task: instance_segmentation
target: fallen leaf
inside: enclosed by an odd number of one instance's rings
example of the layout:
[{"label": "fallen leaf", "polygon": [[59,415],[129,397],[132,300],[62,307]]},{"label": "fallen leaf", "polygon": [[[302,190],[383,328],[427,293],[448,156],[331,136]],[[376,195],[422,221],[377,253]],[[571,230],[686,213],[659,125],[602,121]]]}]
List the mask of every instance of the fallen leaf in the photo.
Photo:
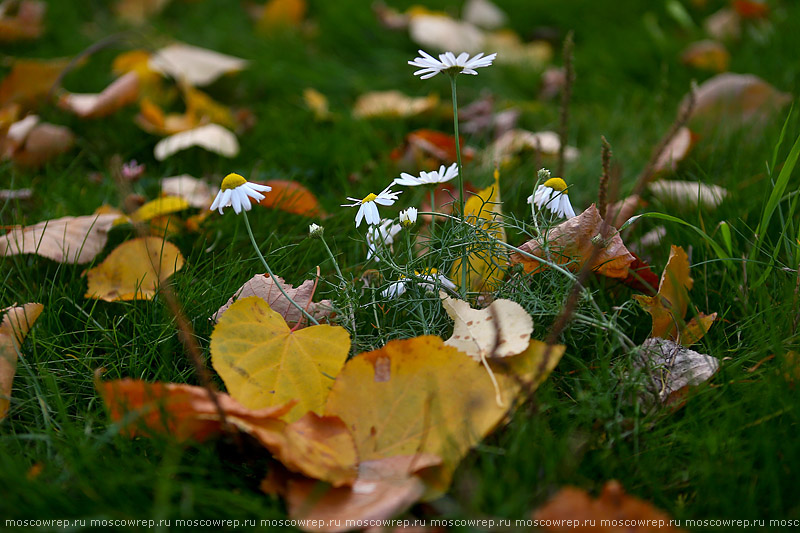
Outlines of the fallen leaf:
[{"label": "fallen leaf", "polygon": [[313,88],[306,88],[303,92],[303,98],[306,105],[313,113],[316,120],[323,121],[330,119],[332,116],[329,109],[328,99],[325,95]]},{"label": "fallen leaf", "polygon": [[631,252],[635,260],[628,266],[628,276],[620,282],[634,290],[650,295],[656,294],[656,288],[660,280],[652,270],[649,264],[638,257],[635,253]]},{"label": "fallen leaf", "polygon": [[47,3],[36,0],[22,0],[16,4],[16,12],[14,13],[14,2],[7,0],[0,4],[0,42],[10,42],[36,39],[42,34],[43,30],[42,22],[47,8]]},{"label": "fallen leaf", "polygon": [[148,65],[153,70],[187,83],[193,86],[203,86],[211,84],[223,75],[233,72],[241,71],[249,65],[247,60],[183,43],[175,43],[159,50],[150,57]]},{"label": "fallen leaf", "polygon": [[148,18],[161,12],[171,0],[117,0],[114,9],[117,15],[121,18],[135,24],[143,24]]},{"label": "fallen leaf", "polygon": [[719,370],[719,360],[712,356],[699,353],[667,339],[659,338],[648,338],[642,345],[638,353],[638,358],[634,359],[633,366],[646,374],[647,378],[645,389],[663,404],[680,404],[686,388],[698,385],[710,379]]},{"label": "fallen leaf", "polygon": [[148,202],[143,205],[130,215],[131,222],[144,222],[154,218],[170,214],[184,210],[190,207],[189,203],[183,198],[175,196],[164,196]]},{"label": "fallen leaf", "polygon": [[11,125],[6,136],[2,143],[3,157],[10,158],[20,166],[35,167],[40,166],[52,158],[68,151],[74,144],[74,135],[68,128],[47,123],[40,123],[37,115],[29,115],[28,117]]},{"label": "fallen leaf", "polygon": [[124,242],[112,251],[102,263],[86,272],[88,287],[85,297],[108,301],[149,300],[155,295],[159,285],[184,266],[185,260],[176,246],[158,237],[141,237]]},{"label": "fallen leaf", "polygon": [[452,336],[445,341],[446,345],[454,347],[477,361],[481,361],[486,358],[507,357],[521,353],[528,347],[533,329],[533,320],[526,310],[518,303],[505,299],[494,300],[486,309],[472,309],[468,302],[452,298],[441,293],[443,305],[450,318],[454,320],[454,328]]},{"label": "fallen leaf", "polygon": [[325,215],[317,199],[311,191],[298,182],[285,180],[269,180],[262,183],[273,188],[259,203],[264,207],[281,210],[285,212],[308,217],[320,217]]},{"label": "fallen leaf", "polygon": [[[493,164],[497,162],[504,163],[509,161],[514,157],[525,151],[532,151],[546,157],[553,157],[559,155],[560,139],[557,133],[550,131],[532,132],[520,129],[514,129],[506,132],[493,142],[487,150],[485,159]],[[577,149],[567,145],[564,152],[566,161],[575,161],[579,154]]]},{"label": "fallen leaf", "polygon": [[691,210],[696,208],[699,204],[703,209],[711,210],[717,208],[729,194],[727,190],[717,185],[697,182],[666,180],[658,180],[647,185],[651,194],[665,203]]},{"label": "fallen leaf", "polygon": [[47,96],[70,61],[66,59],[37,60],[33,59],[19,59],[14,61],[11,71],[0,83],[0,108],[12,103],[18,103],[25,109],[33,108]]},{"label": "fallen leaf", "polygon": [[[210,318],[217,323],[221,317],[236,300],[254,296],[261,298],[268,304],[270,308],[281,315],[288,325],[294,326],[301,321],[306,321],[302,314],[283,294],[276,286],[271,277],[266,274],[258,274],[249,280]],[[318,320],[326,319],[330,315],[332,304],[330,300],[323,300],[317,303],[312,302],[314,284],[313,280],[306,280],[296,288],[286,282],[279,276],[275,276],[283,289],[291,298],[305,309]]]},{"label": "fallen leaf", "polygon": [[134,72],[128,72],[117,79],[99,94],[64,93],[59,99],[59,106],[70,111],[83,118],[95,118],[108,116],[125,106],[138,101],[140,84],[138,73]]},{"label": "fallen leaf", "polygon": [[684,64],[694,68],[716,72],[725,72],[728,68],[730,61],[730,55],[725,46],[716,41],[708,40],[702,40],[691,44],[681,53],[681,60]]},{"label": "fallen leaf", "polygon": [[261,31],[273,29],[282,26],[299,26],[305,17],[307,10],[307,5],[305,0],[269,0],[263,7],[257,25]]},{"label": "fallen leaf", "polygon": [[703,25],[706,32],[713,38],[722,41],[731,41],[739,39],[741,32],[742,21],[740,16],[732,9],[725,7],[710,15],[705,21]]},{"label": "fallen leaf", "polygon": [[496,29],[505,25],[508,19],[506,13],[489,0],[468,0],[463,9],[463,19],[468,22],[475,25],[489,30]]},{"label": "fallen leaf", "polygon": [[43,305],[38,303],[28,303],[20,306],[3,309],[5,315],[0,326],[0,420],[5,418],[9,407],[13,382],[17,366],[18,353],[28,332],[43,310]]},{"label": "fallen leaf", "polygon": [[373,118],[382,117],[399,118],[416,116],[434,110],[438,104],[440,98],[434,94],[424,97],[413,98],[395,90],[388,91],[374,91],[363,94],[358,98],[353,108],[353,116],[360,118]]},{"label": "fallen leaf", "polygon": [[65,217],[41,222],[32,226],[16,228],[0,238],[0,255],[6,256],[33,253],[63,263],[76,263],[81,264],[89,262],[101,252],[107,241],[108,232],[118,215],[114,214],[74,217]]},{"label": "fallen leaf", "polygon": [[[672,526],[670,516],[647,502],[626,494],[618,481],[609,481],[604,486],[598,499],[593,499],[586,491],[573,487],[564,487],[543,506],[532,514],[534,520],[543,521],[543,530],[554,532],[567,531],[567,527],[558,525],[570,520],[569,531],[615,533],[624,530],[631,533],[647,533],[651,532],[676,533],[683,531]],[[621,523],[627,524],[623,529]]]},{"label": "fallen leaf", "polygon": [[[421,170],[435,170],[442,164],[451,164],[457,160],[455,137],[449,134],[427,129],[420,129],[407,134],[404,145],[394,149],[390,155],[391,159],[395,161],[402,167],[414,172]],[[462,160],[466,163],[474,159],[475,151],[471,147],[465,146],[464,139],[459,136],[462,153]]]},{"label": "fallen leaf", "polygon": [[229,158],[235,157],[239,152],[239,145],[236,136],[229,130],[217,124],[208,124],[195,128],[177,133],[158,142],[154,149],[155,159],[161,161],[182,150],[197,146]]},{"label": "fallen leaf", "polygon": [[[628,275],[628,268],[634,261],[634,257],[627,249],[618,233],[612,229],[612,236],[603,240],[604,222],[594,204],[579,215],[567,220],[547,232],[547,249],[542,248],[542,242],[534,238],[519,247],[522,251],[558,264],[565,264],[569,270],[576,272],[582,269],[584,264],[592,257],[596,241],[602,247],[591,266],[592,270],[607,277],[625,279]],[[536,273],[547,267],[536,260],[516,252],[511,254],[511,264],[522,264],[526,273]]]},{"label": "fallen leaf", "polygon": [[542,69],[553,59],[553,47],[546,41],[523,42],[519,36],[509,29],[486,34],[484,48],[497,53],[496,63],[501,64],[508,64],[538,70]]},{"label": "fallen leaf", "polygon": [[439,337],[428,336],[389,342],[381,349],[357,355],[348,361],[337,378],[327,402],[324,413],[342,418],[354,437],[361,462],[397,456],[428,453],[442,458],[442,466],[425,476],[428,489],[425,498],[439,496],[446,490],[454,470],[466,453],[496,427],[504,418],[515,397],[523,390],[532,391],[544,380],[563,354],[564,346],[553,346],[549,349],[542,343],[533,340],[526,351],[519,355],[500,360],[504,363],[493,368],[502,392],[505,407],[498,406],[493,385],[482,365],[454,348],[446,345]]},{"label": "fallen leaf", "polygon": [[224,381],[231,396],[248,408],[262,408],[297,399],[298,405],[286,416],[286,420],[295,420],[309,411],[320,414],[336,376],[344,364],[350,349],[350,338],[348,332],[340,326],[319,325],[291,331],[279,313],[271,309],[262,298],[249,297],[235,300],[220,319],[212,334],[210,348],[212,365]]},{"label": "fallen leaf", "polygon": [[767,17],[770,9],[768,4],[764,1],[746,0],[733,0],[733,7],[737,14],[744,19],[762,19]]},{"label": "fallen leaf", "polygon": [[689,129],[684,126],[679,129],[661,153],[655,163],[653,169],[654,173],[669,171],[675,171],[679,163],[686,157],[693,146],[695,141],[695,137]]},{"label": "fallen leaf", "polygon": [[164,178],[161,180],[162,194],[179,197],[186,201],[189,206],[203,209],[209,207],[213,201],[215,196],[214,190],[204,181],[193,177],[187,174]]},{"label": "fallen leaf", "polygon": [[623,225],[640,209],[644,208],[648,203],[643,201],[640,196],[634,194],[607,206],[605,218],[611,218],[611,223],[615,228],[619,228]]},{"label": "fallen leaf", "polygon": [[11,190],[5,189],[0,189],[0,200],[6,201],[15,200],[28,200],[32,198],[33,194],[33,190],[28,188]]},{"label": "fallen leaf", "polygon": [[211,123],[230,128],[237,127],[237,122],[229,108],[215,101],[209,96],[200,90],[184,84],[181,88],[181,93],[185,109],[183,113],[165,113],[163,109],[145,96],[140,100],[140,112],[136,117],[136,123],[144,130],[155,135],[171,135],[190,130]]},{"label": "fallen leaf", "polygon": [[[506,233],[501,221],[502,216],[499,181],[499,172],[495,171],[493,184],[465,201],[465,221],[478,227],[481,231],[476,230],[475,243],[467,246],[467,289],[472,292],[481,292],[490,291],[499,286],[505,274],[503,267],[507,264],[507,256],[504,248],[492,241],[494,240],[506,242]],[[462,259],[456,259],[451,269],[450,278],[458,286],[463,285],[463,274]]]},{"label": "fallen leaf", "polygon": [[426,14],[412,14],[408,24],[410,39],[425,49],[432,49],[442,51],[451,51],[466,52],[472,54],[483,51],[485,42],[485,33],[469,22],[455,20],[445,15],[424,13]]}]

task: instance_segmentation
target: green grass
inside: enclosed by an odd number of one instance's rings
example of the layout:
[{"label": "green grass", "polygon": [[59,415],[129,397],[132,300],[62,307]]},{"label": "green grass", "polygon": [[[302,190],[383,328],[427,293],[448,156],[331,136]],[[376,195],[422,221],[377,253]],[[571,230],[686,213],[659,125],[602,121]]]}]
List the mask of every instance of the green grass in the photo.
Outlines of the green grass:
[{"label": "green grass", "polygon": [[[626,377],[632,357],[614,334],[577,319],[561,336],[568,353],[531,400],[462,462],[448,496],[409,511],[423,518],[526,518],[561,486],[572,485],[596,492],[610,478],[677,518],[800,519],[797,389],[783,377],[783,354],[798,347],[795,294],[798,259],[797,172],[780,174],[800,131],[796,110],[783,128],[786,114],[778,114],[762,129],[720,130],[702,139],[672,178],[701,181],[727,187],[731,196],[715,211],[665,204],[653,197],[647,210],[679,218],[690,225],[644,217],[624,238],[629,243],[659,224],[667,228],[662,245],[642,251],[659,274],[673,243],[689,250],[695,284],[690,296],[698,311],[719,313],[719,319],[698,348],[724,361],[710,385],[698,387],[681,410],[644,412],[633,399],[640,385]],[[138,130],[133,106],[105,119],[82,121],[49,104],[38,111],[47,121],[70,126],[78,136],[78,148],[35,171],[0,163],[0,188],[33,187],[34,199],[0,204],[0,225],[27,224],[61,216],[89,214],[102,204],[122,205],[110,168],[112,155],[146,163],[147,173],[133,188],[150,199],[158,194],[160,178],[185,172],[216,181],[231,171],[256,179],[295,179],[310,188],[332,216],[324,221],[326,239],[353,288],[366,269],[363,228],[353,229],[354,209],[339,208],[345,197],[379,190],[399,173],[388,156],[410,130],[426,127],[451,132],[452,120],[444,113],[412,119],[361,121],[348,113],[357,96],[369,90],[397,89],[414,96],[438,92],[446,110],[450,86],[442,76],[421,82],[406,63],[419,48],[403,33],[381,29],[365,1],[310,2],[310,28],[259,35],[239,4],[216,0],[174,2],[145,28],[130,33],[135,46],[157,48],[170,37],[250,59],[250,68],[208,89],[222,103],[250,109],[258,120],[253,130],[241,136],[242,153],[231,161],[193,148],[159,164],[151,154],[157,138]],[[257,490],[266,469],[267,452],[255,448],[243,458],[235,447],[225,441],[185,447],[164,439],[127,439],[109,420],[94,386],[95,369],[104,368],[104,379],[130,378],[197,384],[197,378],[182,349],[163,299],[114,304],[86,299],[85,266],[61,265],[37,256],[0,257],[0,307],[37,300],[46,306],[23,348],[9,415],[0,425],[0,518],[284,518],[284,503]],[[582,154],[566,171],[573,205],[580,211],[596,199],[601,134],[610,140],[623,194],[629,191],[655,144],[670,125],[691,80],[709,77],[680,64],[679,52],[703,33],[681,28],[660,2],[508,0],[502,3],[516,32],[527,38],[546,26],[562,36],[574,29],[576,73],[569,140]],[[358,296],[356,350],[370,350],[392,339],[430,333],[449,336],[449,321],[436,300],[414,290],[395,303],[383,302],[376,321],[369,292],[338,291],[335,271],[321,243],[306,238],[309,219],[276,211],[253,210],[250,221],[274,272],[295,284],[311,277],[319,264],[324,278],[318,293],[344,310]],[[229,212],[212,215],[201,231],[172,237],[188,261],[173,285],[206,356],[212,325],[207,319],[242,283],[261,270],[241,220]],[[747,33],[731,46],[731,72],[755,73],[795,98],[800,88],[800,5],[787,0],[772,2],[771,30],[762,41]],[[71,57],[98,40],[127,28],[112,16],[109,2],[94,1],[78,10],[68,2],[50,2],[45,37],[33,43],[8,45],[1,51],[13,57]],[[458,79],[461,106],[492,90],[500,108],[521,106],[520,128],[558,129],[558,103],[536,101],[539,72],[497,65]],[[529,279],[516,275],[498,293],[517,300],[534,316],[536,337],[544,338],[570,287],[564,276],[549,271]],[[632,291],[595,279],[589,289],[610,322],[639,344],[649,334],[649,316],[630,299]],[[503,211],[525,221],[536,170],[533,160],[502,169]],[[110,64],[120,47],[102,51],[64,78],[67,89],[97,92],[112,80]],[[302,90],[312,86],[328,96],[336,120],[320,124],[303,105]],[[694,228],[700,228],[726,251],[718,222],[731,224],[732,251],[725,260]],[[481,188],[491,182],[491,174],[467,164],[466,177]],[[705,9],[687,8],[697,23],[726,2],[710,1]],[[134,231],[115,228],[102,258]],[[667,39],[658,42],[646,29],[645,19],[656,20]],[[406,190],[397,205],[417,205],[422,193]],[[459,239],[457,230],[442,227],[442,246]],[[428,255],[402,268],[440,266]],[[439,1],[429,4],[456,14],[460,3]],[[385,260],[378,266],[388,280],[398,277]],[[510,243],[524,242],[522,230],[509,228]],[[489,140],[475,135],[466,142],[482,148]],[[394,255],[403,258],[407,248],[401,237]],[[583,300],[578,312],[592,317],[593,309]],[[103,178],[98,185],[87,179],[95,171]],[[42,468],[37,477],[27,475],[35,464]]]}]

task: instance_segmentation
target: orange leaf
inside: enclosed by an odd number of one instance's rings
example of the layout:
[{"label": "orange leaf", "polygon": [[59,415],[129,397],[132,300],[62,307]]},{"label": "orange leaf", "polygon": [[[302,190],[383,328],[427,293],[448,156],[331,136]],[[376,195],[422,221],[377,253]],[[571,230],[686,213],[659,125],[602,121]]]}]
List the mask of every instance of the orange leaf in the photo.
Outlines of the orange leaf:
[{"label": "orange leaf", "polygon": [[301,184],[297,182],[285,180],[269,180],[262,183],[272,187],[272,191],[270,191],[260,203],[262,206],[308,217],[318,217],[325,216],[316,197],[305,187]]},{"label": "orange leaf", "polygon": [[16,10],[16,14],[9,14],[7,7],[9,2],[4,2],[4,13],[0,14],[0,42],[10,42],[14,41],[35,39],[39,37],[43,30],[42,21],[47,8],[47,4],[37,0],[23,0],[19,2]]},{"label": "orange leaf", "polygon": [[19,103],[26,108],[34,107],[47,96],[63,70],[70,62],[65,59],[39,60],[28,59],[14,61],[11,72],[0,83],[0,108],[10,103]]},{"label": "orange leaf", "polygon": [[684,51],[681,56],[681,61],[685,64],[694,68],[716,72],[723,72],[727,70],[730,62],[730,55],[725,47],[719,42],[708,40],[704,40],[690,44]]},{"label": "orange leaf", "polygon": [[260,30],[267,30],[282,26],[299,26],[302,22],[306,14],[307,6],[305,0],[269,0],[263,7],[257,25]]},{"label": "orange leaf", "polygon": [[13,379],[15,375],[17,366],[18,352],[29,330],[43,310],[43,305],[36,303],[28,303],[21,306],[3,309],[6,313],[0,325],[0,421],[7,415],[12,389]]},{"label": "orange leaf", "polygon": [[[414,172],[421,170],[434,170],[441,164],[450,164],[456,161],[455,137],[452,135],[428,129],[422,129],[411,132],[407,135],[403,146],[393,150],[390,157],[401,166],[412,168]],[[465,146],[463,138],[459,137],[462,151],[462,160],[466,163],[472,160],[475,155],[474,149]]]}]

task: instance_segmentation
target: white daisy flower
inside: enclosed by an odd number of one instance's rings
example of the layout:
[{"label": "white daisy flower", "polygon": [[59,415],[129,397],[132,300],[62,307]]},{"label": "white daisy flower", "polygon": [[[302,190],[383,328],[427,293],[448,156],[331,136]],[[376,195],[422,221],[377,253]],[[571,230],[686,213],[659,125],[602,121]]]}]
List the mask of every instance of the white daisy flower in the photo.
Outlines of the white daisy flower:
[{"label": "white daisy flower", "polygon": [[223,212],[223,208],[231,206],[238,215],[242,210],[248,211],[252,208],[250,198],[260,201],[266,197],[258,191],[269,192],[272,188],[269,186],[256,184],[248,182],[240,174],[230,173],[223,179],[220,190],[210,208],[210,210],[218,209],[221,215]]},{"label": "white daisy flower", "polygon": [[563,217],[568,219],[576,216],[568,197],[567,184],[562,178],[550,178],[542,184],[538,186],[534,194],[528,197],[527,203],[533,204],[540,209],[548,209],[559,217]]},{"label": "white daisy flower", "polygon": [[380,217],[376,203],[383,206],[390,206],[396,201],[398,196],[401,192],[394,192],[390,190],[391,184],[379,194],[370,193],[362,199],[347,197],[347,199],[355,202],[351,204],[342,204],[341,207],[359,207],[355,220],[357,228],[360,224],[362,219],[366,219],[367,223],[371,225],[375,225],[380,223]]},{"label": "white daisy flower", "polygon": [[377,246],[390,246],[394,243],[394,238],[402,229],[399,224],[393,224],[393,220],[388,219],[384,219],[377,225],[373,225],[367,230],[366,237],[366,241],[368,248],[367,261],[373,258],[377,261],[381,260],[375,253]]},{"label": "white daisy flower", "polygon": [[322,235],[324,230],[324,228],[315,223],[312,223],[309,227],[309,236],[312,237],[318,237]]},{"label": "white daisy flower", "polygon": [[413,74],[418,75],[423,79],[431,78],[441,72],[449,72],[477,75],[476,68],[486,67],[491,65],[496,53],[484,57],[484,53],[480,53],[472,58],[469,58],[469,54],[465,52],[456,57],[452,52],[447,52],[439,55],[439,60],[421,50],[417,50],[422,57],[418,57],[411,61],[407,64],[421,68]]},{"label": "white daisy flower", "polygon": [[444,165],[441,165],[438,171],[434,171],[428,172],[424,171],[420,172],[420,176],[416,177],[407,173],[401,173],[401,178],[395,178],[394,183],[398,185],[409,186],[413,186],[433,184],[443,183],[451,180],[458,175],[458,168],[457,163],[454,163],[446,169]]},{"label": "white daisy flower", "polygon": [[399,217],[400,225],[404,227],[409,227],[415,224],[417,220],[418,211],[415,207],[410,207],[405,210],[400,212]]},{"label": "white daisy flower", "polygon": [[[407,283],[411,281],[418,281],[418,285],[425,290],[435,290],[438,285],[452,291],[456,289],[456,285],[445,276],[438,273],[437,268],[427,268],[422,271],[415,271],[416,279],[413,280],[405,276],[401,276],[399,281],[391,283],[388,288],[380,293],[385,298],[397,298],[405,292]],[[425,280],[419,283],[419,279]]]}]

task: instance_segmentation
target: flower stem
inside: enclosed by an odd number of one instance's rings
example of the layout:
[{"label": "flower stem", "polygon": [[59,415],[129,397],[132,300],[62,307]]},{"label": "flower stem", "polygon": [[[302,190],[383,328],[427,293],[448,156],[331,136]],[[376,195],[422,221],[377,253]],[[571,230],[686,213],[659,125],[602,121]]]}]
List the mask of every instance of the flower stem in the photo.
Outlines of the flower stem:
[{"label": "flower stem", "polygon": [[243,210],[242,213],[244,217],[246,228],[252,244],[257,254],[272,280],[275,285],[286,299],[290,302],[308,319],[315,325],[319,325],[319,322],[300,305],[289,296],[284,289],[282,284],[276,277],[269,266],[259,248],[256,242],[251,228],[246,210]]},{"label": "flower stem", "polygon": [[[435,197],[435,184],[429,188],[430,199],[431,211],[436,212]],[[433,235],[435,229],[436,221],[436,217],[431,217],[431,235]]]},{"label": "flower stem", "polygon": [[[459,213],[462,224],[465,218],[464,183],[459,133],[456,82],[455,74],[450,74],[453,110],[454,132],[458,171],[459,199]],[[465,244],[463,251],[461,264],[462,274],[462,281],[460,289],[461,298],[466,300],[468,272],[469,267],[468,256],[468,248]]]},{"label": "flower stem", "polygon": [[337,261],[325,239],[323,235],[320,235],[320,240],[322,241],[325,248],[334,266],[341,283],[344,283],[344,278]]}]

